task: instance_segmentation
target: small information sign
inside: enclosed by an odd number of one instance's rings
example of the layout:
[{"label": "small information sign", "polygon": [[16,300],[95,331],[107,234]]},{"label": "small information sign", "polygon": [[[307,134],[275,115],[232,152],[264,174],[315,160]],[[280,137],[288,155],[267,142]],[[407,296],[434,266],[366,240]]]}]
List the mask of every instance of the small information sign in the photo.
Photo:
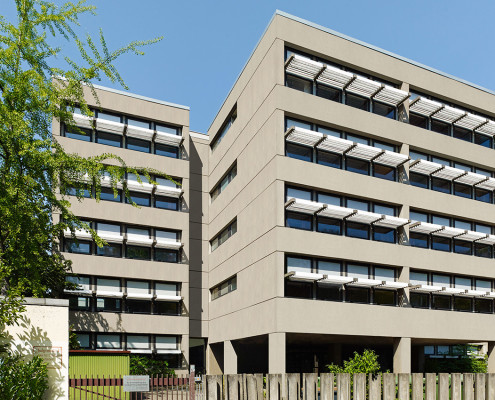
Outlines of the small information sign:
[{"label": "small information sign", "polygon": [[123,377],[123,392],[148,392],[149,390],[150,377],[147,375],[127,375]]}]

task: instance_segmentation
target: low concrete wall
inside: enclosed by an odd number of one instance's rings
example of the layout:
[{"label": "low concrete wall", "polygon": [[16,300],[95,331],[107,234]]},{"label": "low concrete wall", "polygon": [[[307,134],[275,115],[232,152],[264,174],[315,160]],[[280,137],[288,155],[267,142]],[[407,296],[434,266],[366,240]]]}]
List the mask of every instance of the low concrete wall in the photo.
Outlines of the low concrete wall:
[{"label": "low concrete wall", "polygon": [[49,389],[45,395],[45,399],[56,400],[68,399],[68,365],[69,357],[68,334],[69,330],[68,317],[68,300],[25,298],[26,310],[19,320],[17,325],[6,327],[7,338],[10,342],[13,351],[19,353],[28,359],[34,355],[39,355],[48,363]]}]

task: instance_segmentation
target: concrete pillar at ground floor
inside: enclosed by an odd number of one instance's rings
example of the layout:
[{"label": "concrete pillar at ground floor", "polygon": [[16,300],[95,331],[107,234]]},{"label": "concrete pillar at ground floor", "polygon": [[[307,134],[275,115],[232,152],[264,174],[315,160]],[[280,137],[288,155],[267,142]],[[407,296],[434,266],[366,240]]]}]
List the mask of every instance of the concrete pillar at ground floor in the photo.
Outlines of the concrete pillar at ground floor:
[{"label": "concrete pillar at ground floor", "polygon": [[268,372],[272,374],[286,373],[286,333],[270,333],[268,336],[268,361],[269,365]]},{"label": "concrete pillar at ground floor", "polygon": [[490,373],[495,373],[495,342],[488,342],[487,351],[488,360],[487,363],[487,372]]},{"label": "concrete pillar at ground floor", "polygon": [[218,343],[212,344],[208,343],[206,351],[206,366],[207,374],[211,375],[215,375],[222,374],[223,366],[223,343]]},{"label": "concrete pillar at ground floor", "polygon": [[393,365],[393,373],[411,373],[411,338],[406,338],[394,338]]},{"label": "concrete pillar at ground floor", "polygon": [[223,374],[237,374],[237,364],[238,366],[237,354],[232,342],[228,340],[224,342],[224,367]]}]

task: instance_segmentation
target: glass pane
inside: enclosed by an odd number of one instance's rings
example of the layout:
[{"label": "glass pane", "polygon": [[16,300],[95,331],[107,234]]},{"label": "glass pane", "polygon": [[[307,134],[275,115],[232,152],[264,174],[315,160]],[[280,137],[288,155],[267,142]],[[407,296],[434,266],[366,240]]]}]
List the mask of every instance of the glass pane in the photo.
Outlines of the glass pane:
[{"label": "glass pane", "polygon": [[345,292],[346,300],[346,301],[354,303],[369,303],[369,289],[364,288],[360,288],[349,286],[348,285]]},{"label": "glass pane", "polygon": [[474,228],[475,228],[474,230],[481,233],[487,234],[491,234],[492,232],[492,230],[490,226],[481,224],[475,224]]},{"label": "glass pane", "polygon": [[114,189],[106,188],[101,188],[100,199],[103,200],[108,201],[121,202],[121,195],[122,191],[121,190],[117,190],[116,197],[113,190]]},{"label": "glass pane", "polygon": [[360,136],[353,135],[349,134],[347,134],[346,137],[346,139],[360,144],[368,145],[370,144],[370,140],[367,138]]},{"label": "glass pane", "polygon": [[482,280],[476,279],[475,284],[475,288],[476,290],[491,291],[492,288],[491,281]]},{"label": "glass pane", "polygon": [[287,257],[287,272],[295,271],[296,272],[311,272],[311,260],[309,259],[300,258],[292,257]]},{"label": "glass pane", "polygon": [[395,207],[381,204],[374,204],[373,207],[373,212],[380,214],[388,215],[391,216],[395,216]]},{"label": "glass pane", "polygon": [[469,222],[458,220],[454,220],[454,227],[457,228],[467,230],[471,230],[471,223]]},{"label": "glass pane", "polygon": [[410,173],[410,184],[413,186],[419,187],[427,189],[429,186],[429,178],[428,176],[414,173]]},{"label": "glass pane", "polygon": [[312,215],[308,215],[302,214],[297,213],[287,212],[286,217],[286,226],[290,228],[293,228],[307,230],[312,230],[312,219],[313,219]]},{"label": "glass pane", "polygon": [[446,226],[450,226],[451,225],[451,221],[450,218],[436,215],[432,215],[431,218],[432,223],[435,224]]},{"label": "glass pane", "polygon": [[102,112],[98,111],[97,116],[97,118],[103,119],[111,121],[120,123],[121,121],[121,117],[118,115],[110,113]]},{"label": "glass pane", "polygon": [[150,207],[151,205],[151,196],[150,194],[134,192],[130,192],[129,195],[130,195],[130,199],[126,197],[126,203],[131,204],[131,200],[139,206]]},{"label": "glass pane", "polygon": [[330,205],[339,206],[341,206],[341,197],[327,194],[317,193],[318,202]]},{"label": "glass pane", "polygon": [[396,119],[395,107],[387,105],[377,102],[373,102],[373,113],[392,119]]},{"label": "glass pane", "polygon": [[151,248],[147,247],[131,246],[127,245],[126,248],[126,258],[132,259],[143,260],[150,260],[151,256]]},{"label": "glass pane", "polygon": [[412,284],[427,285],[428,283],[428,275],[427,273],[412,271],[410,273],[410,281]]},{"label": "glass pane", "polygon": [[410,295],[410,302],[412,307],[417,308],[429,308],[429,296],[428,294],[411,292]]},{"label": "glass pane", "polygon": [[75,240],[67,239],[65,241],[65,251],[70,253],[83,254],[91,254],[91,242],[78,240],[77,243]]},{"label": "glass pane", "polygon": [[382,165],[378,164],[374,164],[373,167],[373,176],[383,179],[394,181],[396,180],[396,169],[392,167]]},{"label": "glass pane", "polygon": [[445,310],[450,310],[451,306],[451,298],[448,296],[435,295],[431,297],[433,298],[433,303],[432,308],[436,309]]},{"label": "glass pane", "polygon": [[434,119],[432,119],[431,122],[431,130],[435,132],[440,133],[444,135],[450,136],[450,124],[445,123]]},{"label": "glass pane", "polygon": [[312,93],[312,89],[313,85],[311,81],[309,81],[290,75],[286,75],[286,86],[307,93]]},{"label": "glass pane", "polygon": [[441,251],[450,252],[451,248],[451,243],[450,239],[436,236],[432,236],[432,240],[431,238],[432,244],[432,249]]},{"label": "glass pane", "polygon": [[342,156],[335,154],[321,151],[317,151],[317,163],[323,165],[335,168],[341,169],[342,167]]},{"label": "glass pane", "polygon": [[492,203],[492,193],[488,191],[483,189],[475,188],[474,190],[475,194],[475,198],[476,200],[488,203]]},{"label": "glass pane", "polygon": [[453,137],[469,142],[472,142],[472,132],[468,130],[458,127],[454,126],[453,131]]},{"label": "glass pane", "polygon": [[358,96],[348,93],[346,93],[346,104],[352,107],[367,111],[369,110],[369,99]]},{"label": "glass pane", "polygon": [[475,312],[484,313],[492,313],[493,311],[493,300],[476,298],[474,301],[474,308]]},{"label": "glass pane", "polygon": [[413,221],[418,221],[427,223],[428,221],[428,214],[420,212],[414,211],[410,211],[410,219]]},{"label": "glass pane", "polygon": [[462,289],[469,290],[471,289],[471,280],[470,278],[456,277],[454,279],[454,287]]},{"label": "glass pane", "polygon": [[122,304],[121,299],[111,298],[97,298],[96,301],[96,310],[98,311],[119,312],[121,311],[121,306]]},{"label": "glass pane", "polygon": [[157,132],[165,133],[173,135],[180,135],[181,131],[180,132],[180,128],[176,127],[163,125],[159,124],[157,124],[156,123],[155,128]]},{"label": "glass pane", "polygon": [[493,147],[492,140],[492,138],[488,136],[478,133],[475,132],[474,135],[474,143],[480,145],[484,147],[491,148]]},{"label": "glass pane", "polygon": [[308,200],[312,200],[312,195],[311,191],[306,190],[302,189],[292,188],[287,188],[287,199],[294,198]]},{"label": "glass pane", "polygon": [[395,235],[395,229],[383,227],[375,226],[373,228],[373,240],[378,241],[390,243],[394,243],[396,242]]},{"label": "glass pane", "polygon": [[126,302],[126,312],[130,313],[141,314],[151,314],[151,301],[143,300],[139,300],[127,299]]},{"label": "glass pane", "polygon": [[317,129],[317,131],[326,135],[336,137],[341,138],[342,135],[340,131],[335,130],[318,126]]},{"label": "glass pane", "polygon": [[454,194],[461,197],[468,198],[472,198],[472,187],[470,186],[457,183],[454,183]]},{"label": "glass pane", "polygon": [[428,157],[426,154],[414,151],[410,151],[409,153],[411,160],[420,160],[420,159],[428,161]]},{"label": "glass pane", "polygon": [[429,236],[427,235],[410,232],[410,245],[414,247],[427,248],[429,247]]},{"label": "glass pane", "polygon": [[323,233],[340,235],[342,232],[342,222],[339,220],[321,217],[320,216],[317,220],[317,231]]},{"label": "glass pane", "polygon": [[394,281],[395,279],[395,270],[390,268],[385,268],[375,267],[374,275],[375,279],[382,280],[390,281]]},{"label": "glass pane", "polygon": [[492,173],[489,171],[483,169],[477,168],[475,168],[475,172],[477,173],[488,177],[492,177]]},{"label": "glass pane", "polygon": [[116,135],[104,132],[97,132],[96,137],[96,141],[97,143],[111,146],[116,147],[122,147],[122,136],[118,135]]},{"label": "glass pane", "polygon": [[156,261],[174,263],[178,263],[179,259],[179,253],[177,250],[163,249],[156,248],[154,252],[154,260]]},{"label": "glass pane", "polygon": [[383,150],[387,150],[392,152],[396,152],[396,146],[381,142],[375,140],[374,142],[373,140],[373,146],[379,148]]},{"label": "glass pane", "polygon": [[348,264],[347,267],[347,276],[351,277],[368,279],[369,277],[369,267],[367,266],[352,264]]},{"label": "glass pane", "polygon": [[475,256],[479,257],[488,258],[492,258],[493,256],[493,250],[492,246],[486,244],[476,243],[475,242],[474,252]]},{"label": "glass pane", "polygon": [[331,275],[341,275],[341,263],[339,262],[325,261],[319,260],[318,263],[318,273],[322,274]]},{"label": "glass pane", "polygon": [[164,156],[172,158],[179,158],[179,151],[178,147],[164,145],[162,144],[155,143],[155,154],[157,155]]},{"label": "glass pane", "polygon": [[460,163],[454,162],[453,165],[456,168],[466,171],[471,172],[473,168],[471,166]]},{"label": "glass pane", "polygon": [[395,305],[395,292],[390,290],[381,290],[375,289],[374,292],[374,304],[381,305]]},{"label": "glass pane", "polygon": [[350,237],[369,239],[370,234],[369,233],[369,226],[367,225],[356,223],[351,222],[347,222],[346,225],[346,235]]},{"label": "glass pane", "polygon": [[312,291],[314,285],[310,283],[294,282],[287,280],[285,282],[285,297],[306,298],[311,299],[313,298]]},{"label": "glass pane", "polygon": [[471,242],[456,240],[454,240],[454,252],[460,254],[472,255],[472,246]]},{"label": "glass pane", "polygon": [[73,129],[69,130],[69,128],[66,128],[65,135],[66,137],[83,141],[90,142],[92,141],[92,132],[86,129],[80,128],[79,129],[80,131]]},{"label": "glass pane", "polygon": [[108,244],[108,245],[101,247],[97,247],[96,253],[101,256],[114,257],[122,257],[122,246],[119,244]]},{"label": "glass pane", "polygon": [[358,210],[367,211],[369,211],[369,203],[365,201],[363,201],[352,199],[347,199],[347,207],[350,208]]},{"label": "glass pane", "polygon": [[433,274],[432,277],[432,281],[433,285],[435,285],[445,287],[450,287],[450,276],[445,275]]},{"label": "glass pane", "polygon": [[152,152],[151,151],[151,142],[134,138],[128,137],[127,136],[126,144],[126,148],[132,150],[148,153]]},{"label": "glass pane", "polygon": [[451,190],[451,182],[447,180],[446,180],[433,177],[431,179],[432,186],[432,190],[433,190],[444,193],[450,194]]},{"label": "glass pane", "polygon": [[461,297],[456,297],[458,296],[454,297],[454,310],[459,311],[470,312],[472,309],[472,300],[471,298]]},{"label": "glass pane", "polygon": [[317,290],[316,297],[318,300],[337,301],[341,301],[342,297],[342,291],[341,287],[332,285],[326,285],[323,283],[318,283],[317,286]]},{"label": "glass pane", "polygon": [[155,199],[155,206],[156,208],[165,209],[176,211],[178,210],[179,200],[175,198],[172,198],[160,196],[156,196]]},{"label": "glass pane", "polygon": [[428,118],[420,115],[418,114],[410,113],[409,119],[409,123],[414,126],[420,127],[426,129],[428,128]]},{"label": "glass pane", "polygon": [[127,124],[132,126],[136,126],[141,128],[150,129],[150,123],[147,121],[140,120],[129,118],[127,120]]},{"label": "glass pane", "polygon": [[342,101],[342,94],[341,90],[340,90],[322,85],[317,84],[316,93],[317,96],[325,98],[333,101],[340,102]]},{"label": "glass pane", "polygon": [[286,129],[288,129],[292,127],[299,127],[305,129],[312,130],[312,125],[309,123],[302,121],[294,119],[288,118],[286,118]]},{"label": "glass pane", "polygon": [[292,158],[298,159],[300,160],[312,162],[313,154],[313,149],[308,147],[298,145],[290,143],[286,143],[286,156]]},{"label": "glass pane", "polygon": [[448,160],[442,158],[436,157],[431,157],[431,161],[442,165],[449,166],[451,165],[451,162]]}]

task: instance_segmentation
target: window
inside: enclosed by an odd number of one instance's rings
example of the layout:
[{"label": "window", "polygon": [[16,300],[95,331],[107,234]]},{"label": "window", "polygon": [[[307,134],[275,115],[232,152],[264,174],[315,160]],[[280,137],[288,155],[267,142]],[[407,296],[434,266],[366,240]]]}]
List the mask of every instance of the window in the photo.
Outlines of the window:
[{"label": "window", "polygon": [[429,295],[425,293],[416,293],[412,291],[410,294],[410,303],[412,307],[417,308],[429,308]]},{"label": "window", "polygon": [[492,246],[485,244],[479,243],[475,243],[474,246],[474,255],[478,257],[488,258],[492,258],[493,257],[493,253]]},{"label": "window", "polygon": [[451,183],[450,181],[438,178],[432,177],[431,180],[432,190],[433,190],[444,193],[450,194],[451,192]]},{"label": "window", "polygon": [[386,290],[374,289],[373,294],[374,304],[383,305],[392,305],[392,306],[396,305],[396,292],[391,290]]},{"label": "window", "polygon": [[392,167],[378,164],[375,163],[373,166],[373,176],[376,177],[383,179],[392,181],[396,181],[396,169]]},{"label": "window", "polygon": [[396,241],[396,230],[391,228],[381,227],[377,226],[373,226],[373,240],[378,241],[390,243],[395,243]]},{"label": "window", "polygon": [[317,150],[317,163],[323,165],[335,168],[341,169],[342,167],[342,156],[335,154],[327,152]]},{"label": "window", "polygon": [[480,145],[484,147],[491,148],[493,147],[493,140],[491,137],[475,132],[474,135],[474,143],[478,145]]},{"label": "window", "polygon": [[151,205],[151,196],[150,194],[135,192],[130,191],[129,194],[130,199],[126,197],[126,203],[131,204],[133,202],[139,206],[150,207]]},{"label": "window", "polygon": [[410,245],[414,247],[427,248],[429,248],[429,236],[424,234],[420,234],[412,232],[410,232]]},{"label": "window", "polygon": [[127,245],[126,248],[126,258],[140,260],[150,260],[151,256],[151,248],[131,245]]},{"label": "window", "polygon": [[433,309],[444,310],[450,310],[451,308],[451,298],[450,296],[442,295],[433,295],[432,298],[432,307]]},{"label": "window", "polygon": [[417,114],[411,112],[409,116],[409,123],[414,126],[420,127],[426,129],[428,129],[428,118],[421,115]]},{"label": "window", "polygon": [[80,297],[72,296],[70,297],[69,298],[69,309],[75,311],[91,311],[91,302],[92,298],[90,297]]},{"label": "window", "polygon": [[179,261],[179,251],[177,250],[167,249],[155,248],[154,253],[154,260],[156,261],[172,263],[178,263]]},{"label": "window", "polygon": [[313,149],[309,147],[297,145],[292,143],[286,143],[286,156],[292,158],[298,159],[304,161],[312,162],[313,160]]},{"label": "window", "polygon": [[295,213],[293,212],[286,212],[286,227],[293,228],[305,230],[311,230],[313,229],[312,225],[313,219],[312,215]]},{"label": "window", "polygon": [[238,277],[234,276],[214,287],[210,290],[211,294],[211,300],[214,300],[225,295],[234,291],[237,289],[237,278]]},{"label": "window", "polygon": [[179,157],[179,148],[177,147],[167,145],[159,143],[155,143],[154,150],[154,154],[167,157],[178,159]]},{"label": "window", "polygon": [[317,220],[317,231],[319,232],[331,234],[340,235],[342,232],[342,222],[339,220],[322,217],[318,217]]},{"label": "window", "polygon": [[151,142],[144,140],[134,138],[130,137],[126,137],[126,148],[130,150],[141,151],[139,152],[150,153],[151,151]]},{"label": "window", "polygon": [[117,190],[115,194],[113,188],[106,188],[102,187],[101,189],[100,198],[102,200],[108,201],[121,202],[122,195],[122,191],[121,190]]},{"label": "window", "polygon": [[122,257],[122,244],[109,243],[108,244],[103,246],[104,247],[97,247],[96,250],[96,254],[101,256],[112,257],[118,257],[118,258]]},{"label": "window", "polygon": [[226,134],[236,119],[237,117],[237,103],[230,112],[222,126],[217,134],[213,139],[211,146],[213,152],[223,139]]},{"label": "window", "polygon": [[103,132],[98,132],[97,130],[96,135],[96,143],[98,143],[110,146],[117,147],[122,147],[122,136],[114,134]]},{"label": "window", "polygon": [[346,170],[357,173],[365,175],[369,175],[370,169],[370,163],[366,161],[349,157],[347,157],[346,160]]},{"label": "window", "polygon": [[210,195],[211,196],[211,200],[214,201],[218,196],[221,192],[223,192],[233,179],[236,177],[237,173],[237,165],[235,162],[234,164],[220,181],[215,187],[212,191]]},{"label": "window", "polygon": [[456,126],[454,126],[453,131],[453,137],[469,142],[472,142],[472,132],[466,129],[461,128]]},{"label": "window", "polygon": [[453,303],[455,312],[456,311],[463,311],[468,312],[472,311],[472,299],[467,297],[456,296],[455,295]]},{"label": "window", "polygon": [[440,120],[431,119],[431,130],[435,132],[440,133],[444,135],[450,136],[450,124],[448,124],[444,122],[438,121]]},{"label": "window", "polygon": [[480,313],[493,313],[493,300],[490,299],[476,298],[474,300],[474,311]]},{"label": "window", "polygon": [[345,97],[346,101],[346,105],[366,111],[369,111],[370,106],[370,102],[369,99],[359,96],[348,93],[347,92]]},{"label": "window", "polygon": [[78,127],[79,128],[72,128],[66,127],[65,132],[65,137],[67,137],[73,139],[80,140],[88,142],[92,142],[92,131],[90,130]]},{"label": "window", "polygon": [[312,93],[312,82],[301,78],[290,75],[286,75],[286,86],[306,93]]},{"label": "window", "polygon": [[454,252],[460,254],[471,255],[472,253],[472,246],[471,242],[464,241],[460,240],[454,240]]},{"label": "window", "polygon": [[299,272],[310,273],[312,270],[312,263],[311,259],[307,258],[293,257],[287,257],[286,261],[287,269],[287,273],[292,272]]},{"label": "window", "polygon": [[154,303],[153,310],[154,308],[153,314],[162,315],[180,315],[180,304],[178,303],[173,302],[155,301]]},{"label": "window", "polygon": [[486,190],[475,187],[474,189],[475,197],[476,200],[488,203],[492,203],[493,201],[492,194],[493,193]]},{"label": "window", "polygon": [[126,299],[126,312],[128,313],[141,314],[150,314],[151,312],[151,301],[147,300]]},{"label": "window", "polygon": [[65,247],[64,251],[71,253],[80,254],[91,254],[91,242],[87,241],[70,239],[65,239]]},{"label": "window", "polygon": [[369,239],[370,235],[370,232],[369,225],[362,224],[353,222],[347,222],[346,225],[346,236],[352,237],[356,238]]},{"label": "window", "polygon": [[410,184],[413,186],[419,187],[423,188],[428,189],[429,185],[429,177],[426,175],[419,174],[411,172],[410,175]]},{"label": "window", "polygon": [[90,339],[90,334],[86,333],[76,333],[77,339],[77,340],[79,343],[81,349],[90,349],[92,348],[91,337]]},{"label": "window", "polygon": [[462,197],[471,199],[472,197],[472,190],[471,186],[466,185],[454,182],[454,195],[456,195]]},{"label": "window", "polygon": [[121,310],[122,303],[121,299],[115,298],[98,298],[100,297],[96,298],[96,311],[101,312],[120,312]]},{"label": "window", "polygon": [[221,245],[237,232],[237,221],[235,220],[223,230],[213,239],[212,239],[210,243],[211,247],[211,251],[213,251],[218,247]]},{"label": "window", "polygon": [[179,199],[175,198],[168,197],[162,196],[155,196],[154,200],[154,204],[155,208],[165,209],[169,210],[178,211],[179,207]]},{"label": "window", "polygon": [[346,301],[353,303],[370,303],[370,290],[366,288],[363,288],[351,286],[347,286],[346,289],[345,293]]},{"label": "window", "polygon": [[122,347],[121,340],[121,336],[118,334],[97,334],[96,337],[96,348],[101,349],[121,349]]},{"label": "window", "polygon": [[323,98],[341,103],[342,101],[342,93],[340,90],[326,86],[317,83],[316,88],[316,95]]},{"label": "window", "polygon": [[156,131],[160,133],[164,133],[173,135],[180,136],[181,134],[181,129],[178,127],[167,125],[160,124],[156,123],[155,126]]},{"label": "window", "polygon": [[373,113],[392,119],[396,119],[396,108],[392,106],[381,103],[374,101],[373,102]]}]

